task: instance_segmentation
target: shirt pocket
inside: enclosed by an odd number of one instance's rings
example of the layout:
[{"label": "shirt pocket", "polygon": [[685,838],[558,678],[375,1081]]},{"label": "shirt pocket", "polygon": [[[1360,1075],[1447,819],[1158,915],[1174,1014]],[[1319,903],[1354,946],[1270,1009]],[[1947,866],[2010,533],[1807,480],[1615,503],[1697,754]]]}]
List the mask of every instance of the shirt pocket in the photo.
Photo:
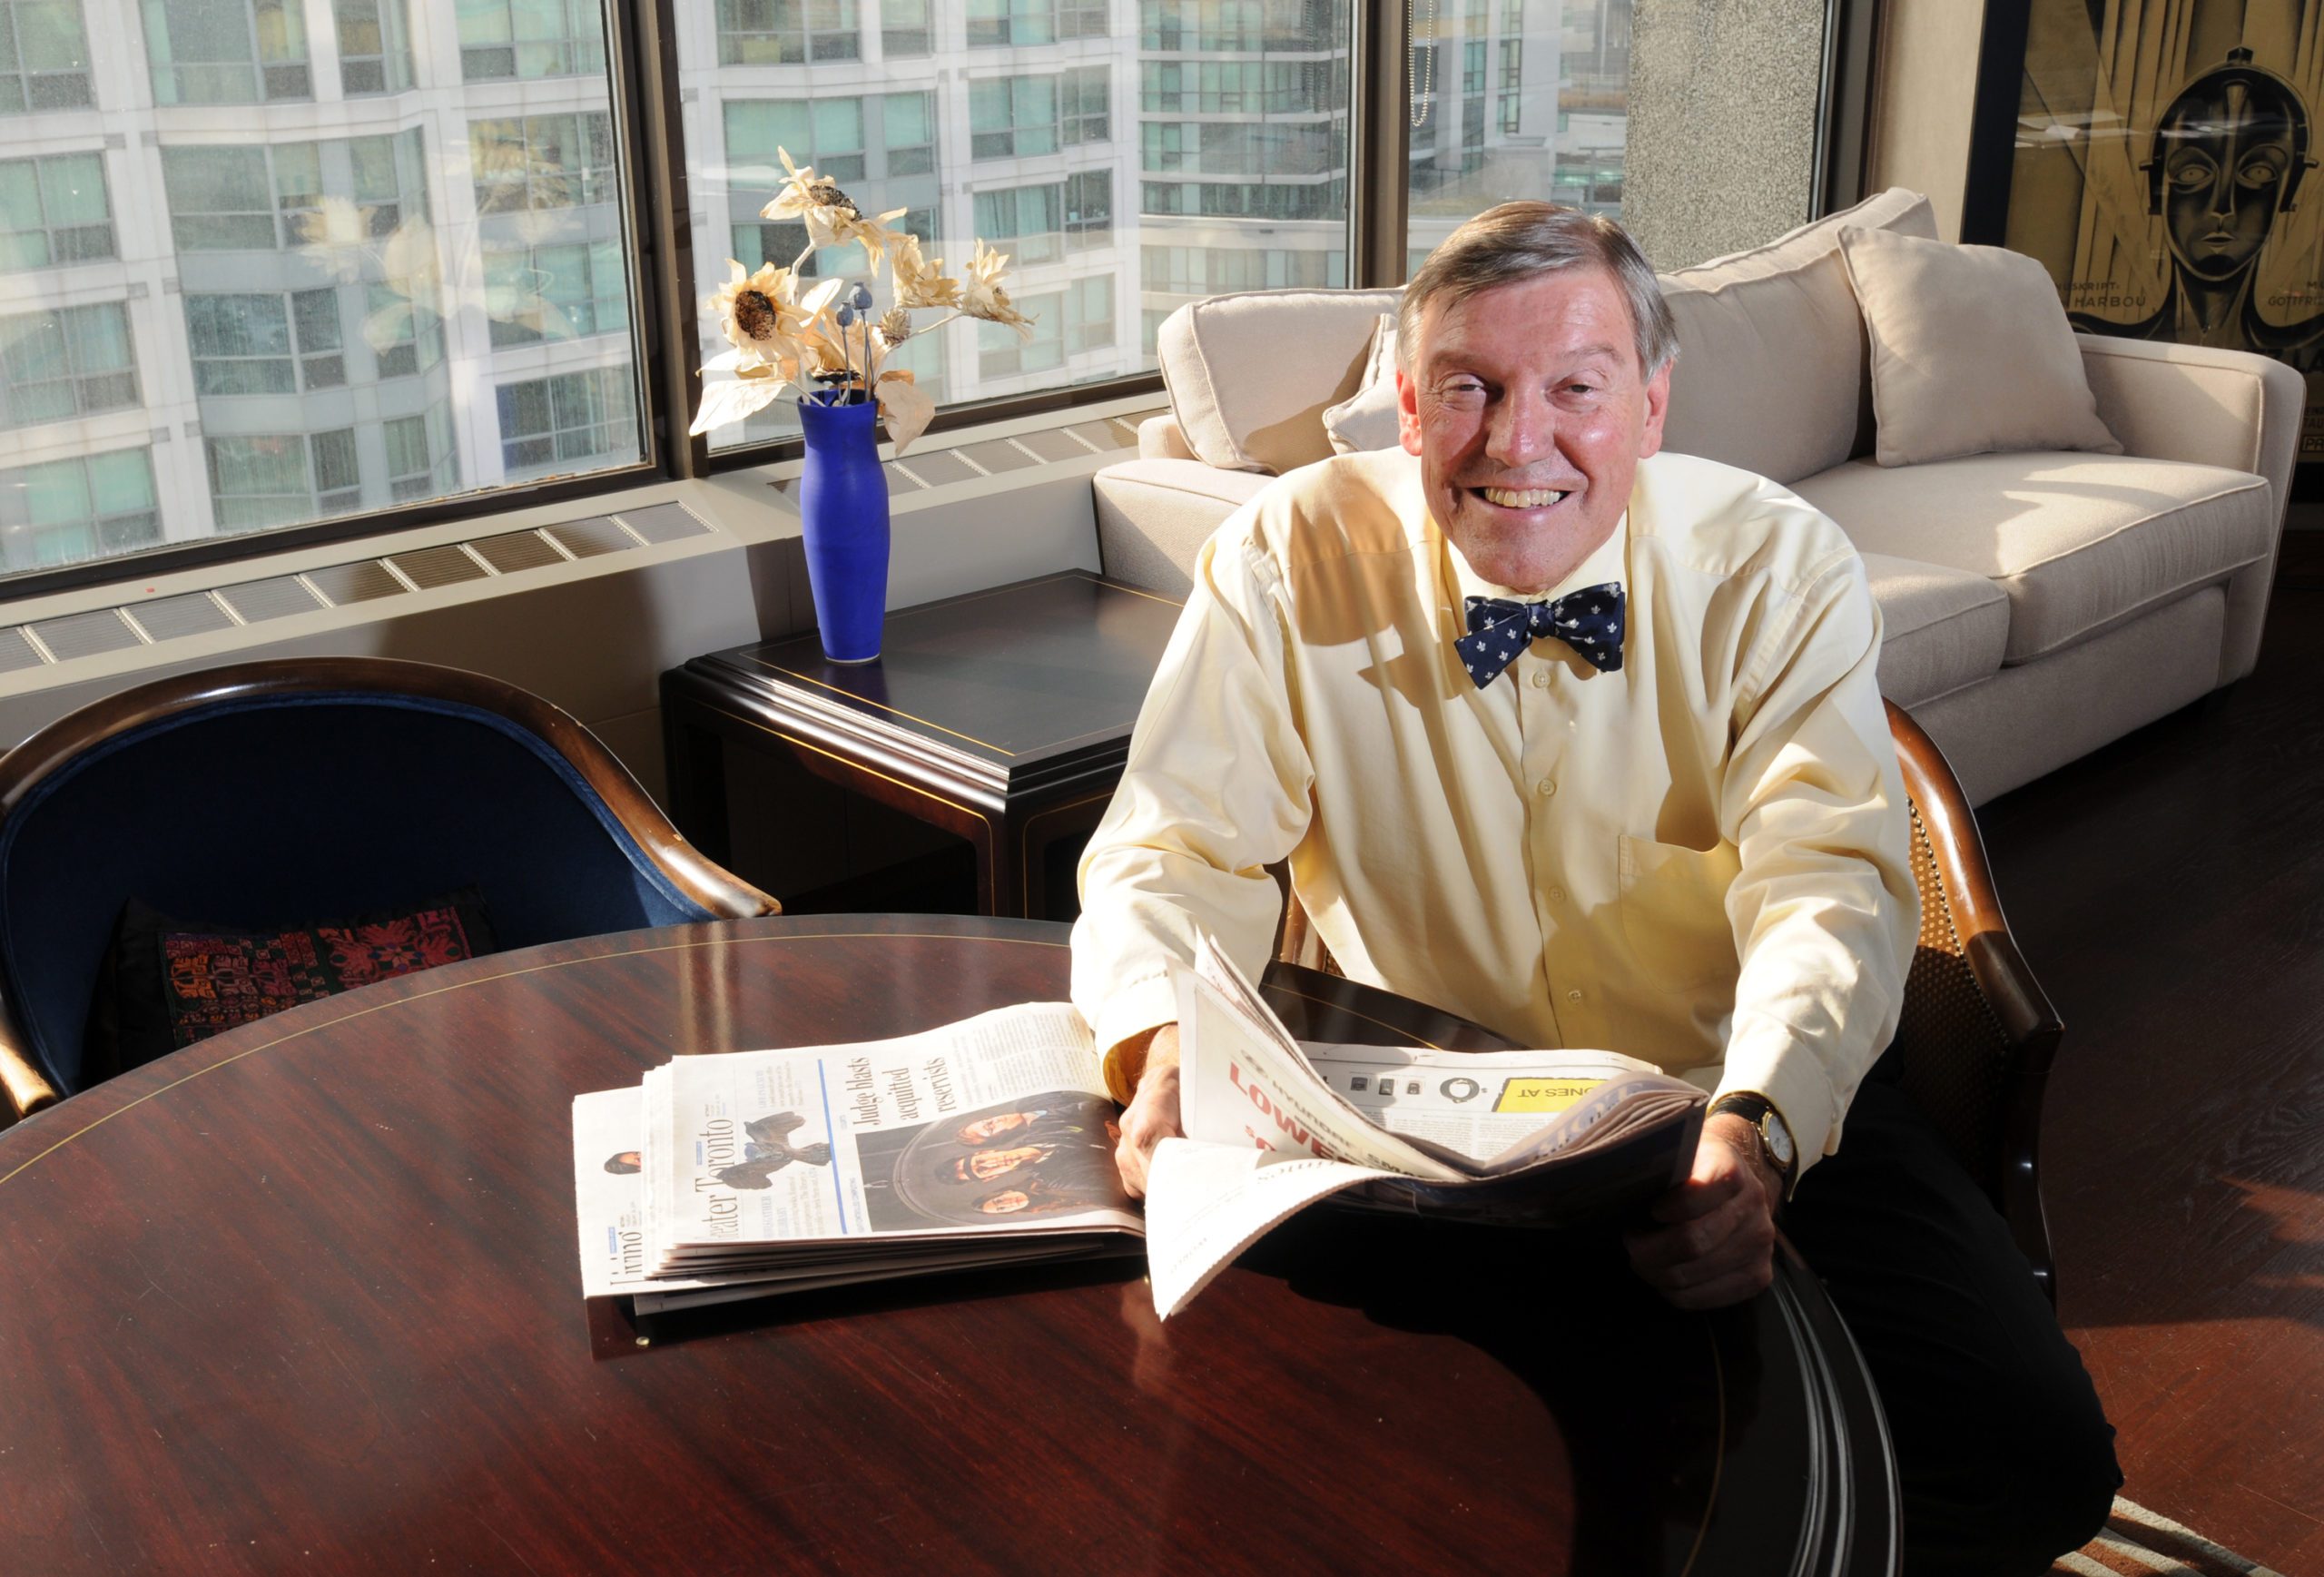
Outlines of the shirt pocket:
[{"label": "shirt pocket", "polygon": [[1707,851],[1622,835],[1618,838],[1619,902],[1624,937],[1647,980],[1668,990],[1681,991],[1722,981],[1731,985],[1738,971],[1738,960],[1732,927],[1724,909],[1725,895],[1739,872],[1739,853],[1725,842]]}]

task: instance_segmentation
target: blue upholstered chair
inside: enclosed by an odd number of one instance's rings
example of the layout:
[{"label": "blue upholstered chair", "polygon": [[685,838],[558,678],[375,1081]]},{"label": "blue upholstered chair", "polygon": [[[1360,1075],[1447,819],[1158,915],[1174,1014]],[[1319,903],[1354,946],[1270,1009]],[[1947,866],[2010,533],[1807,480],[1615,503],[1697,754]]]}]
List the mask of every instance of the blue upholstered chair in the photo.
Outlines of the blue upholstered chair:
[{"label": "blue upholstered chair", "polygon": [[473,884],[482,889],[500,949],[635,928],[777,912],[778,904],[694,852],[608,751],[567,714],[529,694],[474,673],[387,659],[324,658],[257,662],[150,683],[82,708],[0,757],[0,1082],[18,1114],[79,1089],[84,1030],[99,967],[126,900],[134,895],[167,914],[206,924],[257,929],[388,909]]}]

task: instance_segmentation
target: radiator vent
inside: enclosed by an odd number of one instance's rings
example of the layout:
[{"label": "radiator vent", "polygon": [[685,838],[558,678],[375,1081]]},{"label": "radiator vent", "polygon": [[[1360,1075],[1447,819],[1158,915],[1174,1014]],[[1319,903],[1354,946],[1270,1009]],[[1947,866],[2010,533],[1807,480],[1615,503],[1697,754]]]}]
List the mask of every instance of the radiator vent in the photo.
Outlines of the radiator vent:
[{"label": "radiator vent", "polygon": [[0,626],[0,675],[332,607],[392,597],[462,582],[517,575],[555,565],[707,534],[712,528],[681,504],[669,503],[371,559],[351,561],[297,575],[272,577],[197,593],[175,595],[15,626]]}]

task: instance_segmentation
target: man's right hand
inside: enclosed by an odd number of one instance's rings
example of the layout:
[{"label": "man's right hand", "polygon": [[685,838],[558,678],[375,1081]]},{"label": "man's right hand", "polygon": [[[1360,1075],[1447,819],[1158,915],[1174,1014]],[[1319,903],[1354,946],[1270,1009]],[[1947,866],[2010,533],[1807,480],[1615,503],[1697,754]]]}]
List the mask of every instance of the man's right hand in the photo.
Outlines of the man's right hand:
[{"label": "man's right hand", "polygon": [[1163,1138],[1183,1137],[1180,1116],[1180,1080],[1178,1028],[1173,1021],[1123,1043],[1118,1052],[1126,1076],[1134,1084],[1135,1093],[1121,1119],[1121,1137],[1117,1152],[1118,1168],[1127,1192],[1134,1198],[1145,1195],[1147,1172],[1152,1155]]}]

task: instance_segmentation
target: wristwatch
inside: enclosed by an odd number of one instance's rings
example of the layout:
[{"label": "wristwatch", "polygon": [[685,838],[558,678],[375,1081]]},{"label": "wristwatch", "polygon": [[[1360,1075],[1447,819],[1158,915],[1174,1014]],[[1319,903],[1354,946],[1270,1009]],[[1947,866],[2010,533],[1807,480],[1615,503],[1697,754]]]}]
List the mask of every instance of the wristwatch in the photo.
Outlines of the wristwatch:
[{"label": "wristwatch", "polygon": [[1735,1092],[1718,1098],[1709,1108],[1709,1114],[1735,1113],[1753,1123],[1759,1136],[1761,1157],[1787,1186],[1794,1175],[1797,1162],[1797,1150],[1793,1137],[1781,1113],[1764,1096],[1748,1092]]}]

